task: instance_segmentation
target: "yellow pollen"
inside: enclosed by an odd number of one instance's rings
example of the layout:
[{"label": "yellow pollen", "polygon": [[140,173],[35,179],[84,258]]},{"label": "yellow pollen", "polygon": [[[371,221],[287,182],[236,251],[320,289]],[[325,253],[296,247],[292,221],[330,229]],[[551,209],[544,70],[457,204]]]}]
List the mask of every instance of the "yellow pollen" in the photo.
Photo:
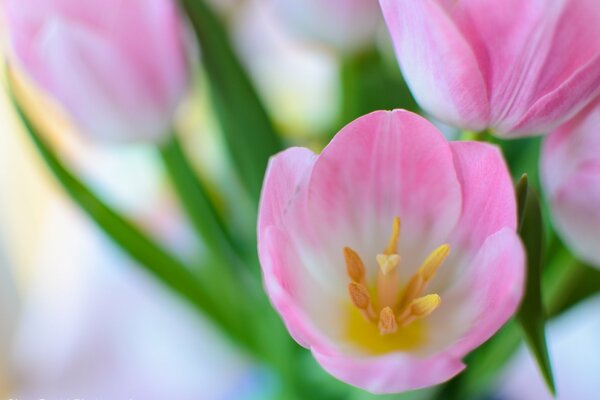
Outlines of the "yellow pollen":
[{"label": "yellow pollen", "polygon": [[419,269],[419,273],[423,276],[424,281],[427,282],[431,280],[435,275],[437,271],[441,265],[447,257],[450,251],[450,244],[444,244],[435,249],[426,259],[423,263]]},{"label": "yellow pollen", "polygon": [[386,307],[381,310],[380,314],[378,326],[381,335],[386,335],[396,333],[398,327],[397,323],[396,318],[393,311],[390,307]]},{"label": "yellow pollen", "polygon": [[398,319],[400,326],[406,326],[421,318],[425,318],[438,308],[441,303],[441,297],[437,294],[430,294],[413,300],[410,304]]},{"label": "yellow pollen", "polygon": [[344,247],[343,251],[348,275],[353,282],[363,283],[365,275],[365,268],[363,263],[359,255],[355,251],[348,247]]},{"label": "yellow pollen", "polygon": [[441,303],[441,297],[437,294],[431,294],[418,298],[412,301],[410,309],[411,309],[411,314],[420,317],[425,317],[432,313]]},{"label": "yellow pollen", "polygon": [[387,275],[397,267],[400,262],[400,256],[397,254],[389,254],[391,255],[383,254],[379,254],[375,257],[377,262],[383,275]]},{"label": "yellow pollen", "polygon": [[375,283],[368,277],[365,265],[358,253],[349,247],[344,247],[343,251],[347,274],[351,280],[348,286],[348,292],[353,306],[348,316],[348,339],[374,354],[382,354],[388,351],[412,349],[422,345],[426,339],[426,321],[422,321],[437,309],[441,303],[441,297],[437,294],[425,294],[428,283],[436,276],[437,272],[449,255],[450,247],[447,243],[439,246],[429,254],[410,279],[401,282],[399,271],[402,259],[398,251],[400,232],[400,217],[394,217],[391,235],[387,246],[382,253],[375,256],[378,270]]},{"label": "yellow pollen", "polygon": [[376,320],[376,315],[374,310],[372,304],[369,292],[367,288],[363,285],[355,282],[351,282],[348,286],[348,289],[353,305],[362,311],[365,318],[371,321]]}]

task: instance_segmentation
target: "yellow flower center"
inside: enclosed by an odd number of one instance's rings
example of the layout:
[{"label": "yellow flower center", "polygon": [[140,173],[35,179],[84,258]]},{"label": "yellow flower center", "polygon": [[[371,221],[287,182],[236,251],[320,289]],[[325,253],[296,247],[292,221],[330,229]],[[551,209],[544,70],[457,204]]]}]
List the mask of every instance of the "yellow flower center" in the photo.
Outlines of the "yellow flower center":
[{"label": "yellow flower center", "polygon": [[438,294],[424,294],[428,284],[434,277],[437,271],[449,254],[450,248],[449,244],[444,244],[435,249],[425,260],[414,275],[402,285],[398,270],[401,263],[401,257],[398,253],[398,242],[400,234],[400,219],[395,216],[389,242],[383,253],[376,256],[376,261],[379,267],[376,284],[370,287],[366,281],[366,270],[363,262],[357,252],[347,246],[343,250],[347,272],[351,281],[348,286],[351,302],[346,323],[347,339],[372,354],[381,354],[393,351],[404,351],[418,348],[425,342],[426,324],[425,318],[437,309],[442,301]]}]

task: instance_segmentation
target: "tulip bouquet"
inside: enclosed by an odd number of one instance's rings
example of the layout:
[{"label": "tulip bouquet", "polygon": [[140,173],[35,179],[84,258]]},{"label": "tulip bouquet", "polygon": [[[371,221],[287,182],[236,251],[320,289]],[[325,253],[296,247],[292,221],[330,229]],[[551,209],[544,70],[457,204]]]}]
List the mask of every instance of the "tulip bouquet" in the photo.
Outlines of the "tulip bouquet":
[{"label": "tulip bouquet", "polygon": [[[487,398],[511,355],[525,342],[550,393],[556,393],[552,359],[545,340],[545,323],[600,290],[600,1],[592,0],[270,0],[268,8],[295,40],[336,60],[339,67],[340,107],[329,128],[310,136],[287,135],[273,111],[264,106],[253,79],[232,40],[233,26],[206,0],[5,0],[3,4],[10,43],[5,70],[6,88],[32,142],[50,172],[73,200],[135,264],[187,301],[240,350],[272,372],[276,382],[275,398],[360,399],[380,394],[394,394],[391,398],[446,399]],[[168,249],[126,214],[102,198],[72,166],[34,118],[28,86],[36,86],[64,110],[81,135],[99,146],[153,146],[181,207],[205,251],[192,263]],[[201,94],[219,128],[221,151],[226,154],[227,178],[201,169],[193,156],[193,142],[180,128],[192,107],[181,107],[198,85],[208,88]]]}]

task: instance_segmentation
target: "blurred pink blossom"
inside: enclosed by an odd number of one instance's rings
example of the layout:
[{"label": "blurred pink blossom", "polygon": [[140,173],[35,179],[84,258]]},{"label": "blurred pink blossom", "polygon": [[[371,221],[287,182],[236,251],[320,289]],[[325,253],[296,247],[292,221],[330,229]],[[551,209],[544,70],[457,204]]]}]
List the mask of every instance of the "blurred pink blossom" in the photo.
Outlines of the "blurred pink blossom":
[{"label": "blurred pink blossom", "polygon": [[600,93],[600,2],[596,0],[460,0],[379,0],[405,77],[415,97],[422,107],[443,121],[471,130],[494,129],[498,135],[510,137],[546,133],[575,114]]},{"label": "blurred pink blossom", "polygon": [[19,63],[37,83],[54,96],[71,115],[85,133],[99,139],[125,141],[158,139],[168,132],[173,114],[186,89],[188,78],[188,63],[181,16],[172,0],[5,0],[11,44]]},{"label": "blurred pink blossom", "polygon": [[516,210],[514,190],[507,168],[499,151],[490,145],[473,142],[447,142],[435,127],[418,115],[399,110],[391,112],[375,112],[353,122],[341,131],[319,156],[304,148],[292,148],[277,155],[271,160],[264,183],[258,224],[259,250],[266,288],[271,300],[295,340],[310,350],[323,368],[340,380],[375,393],[400,392],[441,383],[456,375],[465,367],[461,360],[466,354],[483,343],[513,314],[521,298],[523,288],[524,252],[516,232]]},{"label": "blurred pink blossom", "polygon": [[340,51],[348,53],[359,51],[364,49],[373,43],[377,29],[381,22],[381,14],[376,0],[271,0],[275,8],[285,23],[300,36],[308,40],[328,46]]},{"label": "blurred pink blossom", "polygon": [[569,246],[579,257],[600,268],[600,102],[600,98],[589,106],[573,119],[563,125],[548,137],[543,145],[541,167],[543,185],[550,203],[554,223],[557,230]]}]

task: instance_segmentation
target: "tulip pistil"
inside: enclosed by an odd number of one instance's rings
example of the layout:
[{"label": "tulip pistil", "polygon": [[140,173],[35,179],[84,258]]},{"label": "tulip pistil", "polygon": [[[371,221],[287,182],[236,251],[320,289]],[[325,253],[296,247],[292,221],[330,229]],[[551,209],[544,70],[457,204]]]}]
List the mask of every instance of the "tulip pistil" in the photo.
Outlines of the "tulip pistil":
[{"label": "tulip pistil", "polygon": [[378,270],[377,279],[374,290],[376,296],[372,296],[366,281],[366,268],[358,253],[349,247],[344,247],[343,251],[348,276],[351,280],[348,287],[349,294],[353,306],[357,308],[368,322],[377,325],[380,335],[391,335],[421,319],[425,318],[435,311],[441,304],[441,298],[437,293],[423,295],[429,282],[434,278],[437,272],[449,254],[450,248],[449,244],[444,244],[432,251],[415,273],[402,288],[398,270],[401,263],[401,257],[398,253],[398,242],[400,238],[400,218],[395,216],[389,242],[382,254],[377,254],[376,259]]}]

